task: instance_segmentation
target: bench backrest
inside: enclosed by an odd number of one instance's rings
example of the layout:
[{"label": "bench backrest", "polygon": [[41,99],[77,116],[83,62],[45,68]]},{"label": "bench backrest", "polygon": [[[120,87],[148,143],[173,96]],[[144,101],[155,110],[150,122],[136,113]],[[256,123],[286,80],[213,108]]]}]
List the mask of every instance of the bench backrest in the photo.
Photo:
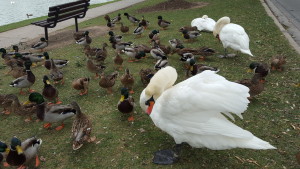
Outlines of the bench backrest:
[{"label": "bench backrest", "polygon": [[48,17],[47,22],[58,22],[69,19],[73,17],[81,18],[85,17],[86,11],[88,10],[89,2],[91,0],[80,0],[78,1],[72,2],[55,6],[49,7]]}]

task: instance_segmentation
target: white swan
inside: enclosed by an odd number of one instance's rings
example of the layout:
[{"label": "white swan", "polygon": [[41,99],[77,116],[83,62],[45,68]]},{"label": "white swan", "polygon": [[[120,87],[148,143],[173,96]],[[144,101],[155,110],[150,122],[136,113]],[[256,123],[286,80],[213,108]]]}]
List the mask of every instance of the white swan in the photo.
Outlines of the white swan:
[{"label": "white swan", "polygon": [[[229,47],[235,50],[235,51],[239,51],[243,53],[248,55],[253,56],[249,48],[249,38],[243,27],[239,25],[232,23],[230,23],[230,18],[225,16],[225,17],[220,18],[215,25],[213,31],[213,35],[221,41],[225,50],[225,55],[221,57],[226,57],[231,55],[227,55],[227,51],[226,48]],[[230,56],[236,56],[234,55],[230,54],[232,55]]]},{"label": "white swan", "polygon": [[[208,70],[196,75],[173,86],[177,78],[177,71],[172,67],[168,66],[160,70],[153,76],[149,84],[142,92],[140,98],[140,107],[149,114],[155,125],[173,137],[178,146],[185,142],[196,148],[206,147],[213,150],[221,150],[235,148],[266,149],[276,149],[267,142],[260,139],[255,136],[250,132],[239,127],[227,119],[223,114],[234,120],[232,113],[242,118],[241,114],[247,109],[249,93],[249,89],[244,86],[227,80],[213,71]],[[159,164],[171,164],[177,160],[178,152],[170,150],[163,150],[156,153],[153,162]],[[170,161],[160,160],[156,160],[163,158],[160,156],[167,156]]]},{"label": "white swan", "polygon": [[193,26],[191,27],[196,26],[199,31],[203,31],[212,32],[215,25],[216,24],[215,20],[211,19],[213,18],[208,18],[208,16],[207,15],[203,15],[202,18],[196,18],[191,21],[191,26]]}]

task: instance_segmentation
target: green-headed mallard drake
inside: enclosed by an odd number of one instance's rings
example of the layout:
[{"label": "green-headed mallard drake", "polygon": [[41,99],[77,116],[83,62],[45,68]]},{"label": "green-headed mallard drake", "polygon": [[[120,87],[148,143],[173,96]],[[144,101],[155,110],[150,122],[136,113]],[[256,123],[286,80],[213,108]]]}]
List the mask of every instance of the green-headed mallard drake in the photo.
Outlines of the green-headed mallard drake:
[{"label": "green-headed mallard drake", "polygon": [[121,97],[117,105],[118,110],[122,113],[125,114],[130,114],[130,117],[128,117],[128,121],[132,122],[134,119],[133,115],[134,111],[135,103],[134,104],[134,99],[130,95],[128,89],[124,87],[124,88],[121,89]]},{"label": "green-headed mallard drake", "polygon": [[159,34],[159,30],[154,30],[152,31],[148,34],[148,35],[152,43],[152,41],[153,41],[157,43],[159,43],[160,39]]},{"label": "green-headed mallard drake", "polygon": [[31,49],[37,50],[41,50],[42,53],[45,47],[46,48],[48,45],[48,43],[46,39],[42,37],[41,39],[40,37],[40,41],[36,43],[31,46]]},{"label": "green-headed mallard drake", "polygon": [[14,166],[21,166],[18,168],[22,169],[26,168],[26,164],[27,166],[34,158],[35,160],[35,167],[37,167],[41,164],[40,163],[37,153],[38,154],[39,147],[41,146],[42,142],[42,140],[40,139],[34,138],[36,137],[29,138],[22,142],[16,137],[13,137],[11,141],[11,144],[9,152],[6,158],[6,161],[9,165]]},{"label": "green-headed mallard drake", "polygon": [[206,56],[210,56],[216,53],[214,49],[207,47],[202,47],[200,48],[195,49],[193,48],[177,48],[174,50],[178,55],[183,56],[184,53],[192,53],[193,55],[197,55],[201,56],[198,58],[201,60],[205,60],[206,58]]},{"label": "green-headed mallard drake", "polygon": [[24,88],[29,88],[29,93],[30,92],[34,91],[30,89],[30,88],[35,82],[35,75],[32,73],[30,68],[32,64],[31,61],[25,61],[25,67],[27,75],[23,76],[20,77],[14,80],[10,83],[10,86],[18,88],[20,88],[20,94],[26,94],[21,90]]},{"label": "green-headed mallard drake", "polygon": [[283,71],[284,70],[283,66],[286,62],[285,58],[286,60],[286,57],[284,56],[276,56],[272,58],[271,63],[271,68],[272,70],[276,70]]},{"label": "green-headed mallard drake", "polygon": [[89,35],[89,31],[85,31],[84,33],[84,37],[83,37],[75,42],[77,43],[75,44],[85,45],[83,46],[88,45],[92,43],[92,39]]},{"label": "green-headed mallard drake", "polygon": [[128,14],[129,13],[124,13],[124,17],[125,15],[129,21],[134,24],[136,24],[140,22],[140,20],[135,17]]},{"label": "green-headed mallard drake", "polygon": [[162,29],[166,29],[171,23],[169,21],[163,20],[162,16],[158,16],[158,24]]},{"label": "green-headed mallard drake", "polygon": [[51,123],[58,122],[62,122],[61,126],[56,127],[56,130],[60,130],[64,128],[64,124],[63,121],[73,116],[77,113],[75,109],[70,105],[66,105],[50,104],[50,105],[45,102],[44,98],[40,93],[34,92],[29,95],[28,101],[23,104],[28,104],[32,102],[37,104],[37,111],[36,111],[38,119],[40,120],[49,123],[44,124],[44,128],[49,128],[51,125]]},{"label": "green-headed mallard drake", "polygon": [[144,16],[142,16],[142,20],[138,23],[142,24],[140,25],[144,27],[144,29],[148,29],[147,28],[150,24],[150,22],[144,19]]},{"label": "green-headed mallard drake", "polygon": [[137,38],[137,36],[141,37],[143,32],[144,32],[144,28],[140,22],[137,27],[134,29],[133,34],[136,35]]},{"label": "green-headed mallard drake", "polygon": [[86,66],[87,66],[88,71],[92,72],[90,73],[95,73],[95,78],[98,78],[100,72],[101,74],[103,71],[106,67],[106,66],[100,64],[96,64],[90,59],[88,59],[87,62]]},{"label": "green-headed mallard drake", "polygon": [[111,22],[115,23],[119,23],[120,22],[122,18],[121,19],[121,14],[119,12],[118,15],[115,17],[111,19]]},{"label": "green-headed mallard drake", "polygon": [[188,41],[193,40],[194,40],[198,37],[202,35],[198,32],[200,31],[193,31],[183,30],[182,33],[184,38],[188,40]]},{"label": "green-headed mallard drake", "polygon": [[111,22],[112,21],[107,21],[107,24],[106,24],[108,28],[109,26],[110,30],[113,30],[114,26],[115,28],[115,23]]},{"label": "green-headed mallard drake", "polygon": [[54,59],[50,59],[51,61],[51,66],[50,73],[49,75],[52,80],[53,80],[55,84],[59,82],[60,80],[62,85],[63,83],[64,85],[64,76],[62,71],[57,67],[56,66],[56,65],[53,60]]},{"label": "green-headed mallard drake", "polygon": [[251,62],[253,63],[250,63],[249,67],[248,72],[252,72],[261,74],[261,76],[263,79],[267,76],[270,71],[270,69],[268,65],[269,64],[263,63]]},{"label": "green-headed mallard drake", "polygon": [[160,59],[164,56],[166,56],[166,55],[162,49],[158,46],[157,46],[153,48],[152,48],[150,52],[151,56],[155,59],[159,60]]},{"label": "green-headed mallard drake", "polygon": [[134,92],[133,87],[135,80],[133,76],[133,73],[132,75],[127,67],[125,70],[125,73],[122,75],[120,80],[123,85],[123,87],[127,88],[129,91],[129,93],[133,94]]},{"label": "green-headed mallard drake", "polygon": [[103,71],[100,76],[99,86],[108,90],[106,91],[110,94],[112,94],[112,88],[114,85],[117,78],[119,74],[117,71],[114,72],[108,75],[105,75],[105,74]]},{"label": "green-headed mallard drake", "polygon": [[50,81],[48,77],[49,76],[44,75],[43,79],[44,87],[42,91],[42,93],[43,97],[49,100],[55,101],[52,103],[60,104],[63,102],[59,101],[58,93],[59,93],[57,89],[51,85]]},{"label": "green-headed mallard drake", "polygon": [[263,78],[260,73],[255,73],[251,79],[243,79],[236,82],[238,83],[248,87],[249,88],[249,92],[250,96],[249,99],[251,99],[255,96],[259,94],[264,91],[264,82]]},{"label": "green-headed mallard drake", "polygon": [[144,86],[147,86],[150,81],[150,80],[156,72],[154,69],[149,69],[151,68],[144,69],[142,68],[139,73],[141,80]]},{"label": "green-headed mallard drake", "polygon": [[77,31],[79,32],[74,32],[73,35],[74,40],[77,41],[85,36],[85,31]]},{"label": "green-headed mallard drake", "polygon": [[126,48],[124,47],[128,47],[132,46],[133,43],[131,42],[115,42],[117,43],[113,43],[113,48],[115,48],[117,53],[122,53],[120,52]]},{"label": "green-headed mallard drake", "polygon": [[0,113],[9,114],[12,112],[14,113],[20,106],[20,104],[19,100],[17,96],[13,94],[0,94],[0,107],[3,108],[3,112]]},{"label": "green-headed mallard drake", "polygon": [[90,78],[82,77],[81,78],[75,79],[72,83],[72,87],[77,90],[80,90],[81,91],[79,95],[84,95],[88,93],[88,88],[90,80]]},{"label": "green-headed mallard drake", "polygon": [[122,69],[122,65],[124,60],[123,59],[121,56],[120,54],[119,56],[118,52],[114,58],[114,66],[120,70]]},{"label": "green-headed mallard drake", "polygon": [[192,58],[188,58],[186,62],[188,62],[188,66],[186,70],[186,76],[187,78],[190,77],[190,73],[193,76],[206,70],[210,70],[212,71],[219,72],[219,69],[215,67],[208,66],[203,64],[196,64],[196,61]]},{"label": "green-headed mallard drake", "polygon": [[162,56],[155,64],[154,68],[155,70],[159,70],[167,66],[168,64],[168,58],[166,56]]},{"label": "green-headed mallard drake", "polygon": [[77,102],[72,102],[71,105],[76,111],[77,112],[75,118],[73,122],[72,129],[72,138],[73,142],[72,144],[73,150],[77,150],[82,147],[82,146],[85,142],[89,142],[91,141],[90,137],[91,137],[92,126],[91,122],[89,118],[86,114],[82,113],[81,109]]},{"label": "green-headed mallard drake", "polygon": [[[69,60],[63,59],[52,59],[56,67],[59,68],[65,67],[69,62]],[[44,52],[43,55],[45,58],[44,66],[49,70],[51,69],[51,61],[49,57],[49,54],[46,52]]]},{"label": "green-headed mallard drake", "polygon": [[129,32],[129,27],[124,25],[121,21],[121,25],[120,30],[122,33],[126,33]]},{"label": "green-headed mallard drake", "polygon": [[139,59],[142,59],[140,58],[145,57],[145,52],[143,51],[139,51],[138,49],[130,47],[125,47],[125,49],[123,50],[126,55],[130,57],[129,58],[128,62],[129,62],[139,61]]},{"label": "green-headed mallard drake", "polygon": [[192,26],[183,26],[185,27],[181,27],[179,30],[179,32],[183,32],[184,30],[191,31],[198,31],[198,30],[196,26],[190,27]]},{"label": "green-headed mallard drake", "polygon": [[115,35],[113,31],[109,31],[108,34],[110,37],[109,39],[110,43],[114,43],[119,42],[122,40],[123,36],[119,35]]},{"label": "green-headed mallard drake", "polygon": [[3,143],[5,142],[0,141],[0,165],[4,158],[5,159],[6,158],[6,154],[9,150],[8,146],[6,145],[8,144]]},{"label": "green-headed mallard drake", "polygon": [[[24,52],[20,53],[19,51],[19,47],[17,45],[13,45],[13,50],[15,51],[15,55],[18,55],[19,54],[24,57],[25,61],[26,59],[31,61],[32,62],[32,66],[34,66],[38,63],[36,62],[40,62],[44,60],[44,59],[43,55],[30,53],[31,52]],[[19,57],[20,59],[20,56]]]},{"label": "green-headed mallard drake", "polygon": [[178,39],[174,38],[176,39],[172,39],[168,41],[171,46],[172,50],[172,54],[175,53],[175,49],[179,48],[180,49],[184,48],[184,46],[182,42]]}]

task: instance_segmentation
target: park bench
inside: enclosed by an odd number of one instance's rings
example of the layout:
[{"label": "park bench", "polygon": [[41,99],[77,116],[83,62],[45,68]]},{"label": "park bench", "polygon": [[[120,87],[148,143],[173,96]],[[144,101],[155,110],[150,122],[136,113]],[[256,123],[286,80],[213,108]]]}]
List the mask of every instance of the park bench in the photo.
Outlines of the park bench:
[{"label": "park bench", "polygon": [[48,40],[48,28],[54,28],[58,22],[61,22],[70,19],[74,18],[75,20],[76,32],[78,32],[78,23],[77,19],[80,18],[84,18],[88,9],[90,0],[78,0],[78,1],[67,3],[50,7],[49,6],[48,18],[45,20],[34,22],[30,24],[32,24],[38,26],[44,27],[45,33],[45,39]]}]

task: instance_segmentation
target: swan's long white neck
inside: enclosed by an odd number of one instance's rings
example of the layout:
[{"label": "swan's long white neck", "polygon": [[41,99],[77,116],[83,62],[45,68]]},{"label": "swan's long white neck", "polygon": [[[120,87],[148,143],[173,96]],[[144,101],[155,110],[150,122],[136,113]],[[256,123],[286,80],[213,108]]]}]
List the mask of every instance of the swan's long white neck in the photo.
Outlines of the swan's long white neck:
[{"label": "swan's long white neck", "polygon": [[213,32],[214,37],[216,37],[220,32],[225,25],[230,23],[230,18],[225,16],[225,17],[220,18],[216,23],[214,27]]},{"label": "swan's long white neck", "polygon": [[175,68],[168,66],[160,70],[151,78],[150,82],[146,88],[145,89],[145,94],[150,97],[153,96],[155,100],[161,95],[164,91],[173,86],[177,78],[177,73]]}]

